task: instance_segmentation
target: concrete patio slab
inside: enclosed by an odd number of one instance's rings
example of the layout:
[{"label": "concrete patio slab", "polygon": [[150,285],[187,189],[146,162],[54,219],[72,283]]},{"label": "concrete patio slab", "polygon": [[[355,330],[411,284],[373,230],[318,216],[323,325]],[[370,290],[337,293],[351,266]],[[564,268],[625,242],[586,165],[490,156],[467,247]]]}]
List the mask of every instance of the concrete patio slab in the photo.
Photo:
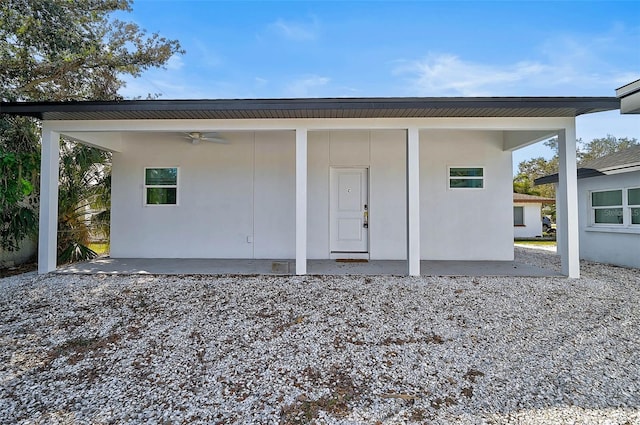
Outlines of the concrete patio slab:
[{"label": "concrete patio slab", "polygon": [[[198,274],[221,275],[228,274],[251,275],[257,274],[278,275],[295,274],[295,260],[207,259],[143,259],[139,258],[119,259],[101,257],[91,261],[60,266],[55,273],[68,274],[154,274],[165,275]],[[554,271],[514,261],[421,261],[421,275],[426,276],[524,276],[531,277],[560,276]],[[400,260],[376,260],[365,262],[340,262],[333,260],[308,260],[307,273],[313,275],[407,275],[407,262]]]}]

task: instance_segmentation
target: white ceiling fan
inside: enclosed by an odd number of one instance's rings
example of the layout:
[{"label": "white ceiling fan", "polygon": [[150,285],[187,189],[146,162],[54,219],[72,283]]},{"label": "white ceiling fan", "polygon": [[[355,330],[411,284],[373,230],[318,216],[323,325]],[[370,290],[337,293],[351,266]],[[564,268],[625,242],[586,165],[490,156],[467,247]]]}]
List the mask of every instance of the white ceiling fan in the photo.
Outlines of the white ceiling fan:
[{"label": "white ceiling fan", "polygon": [[190,132],[186,134],[185,139],[189,139],[193,145],[198,144],[202,141],[226,144],[230,142],[222,137],[217,133],[213,132],[208,133],[196,132]]}]

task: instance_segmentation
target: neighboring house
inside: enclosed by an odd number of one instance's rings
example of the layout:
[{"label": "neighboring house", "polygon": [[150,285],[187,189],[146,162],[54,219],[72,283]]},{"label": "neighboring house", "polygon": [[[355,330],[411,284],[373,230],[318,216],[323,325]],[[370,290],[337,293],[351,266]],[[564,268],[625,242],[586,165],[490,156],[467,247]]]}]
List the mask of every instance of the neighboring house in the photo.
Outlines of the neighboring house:
[{"label": "neighboring house", "polygon": [[[580,243],[580,258],[588,260],[623,266],[640,268],[640,145],[602,157],[584,164],[577,169]],[[558,181],[557,174],[536,179],[535,184],[555,183]]]},{"label": "neighboring house", "polygon": [[626,85],[616,89],[616,95],[621,101],[621,114],[640,114],[640,79]]},{"label": "neighboring house", "polygon": [[[620,108],[616,97],[517,97],[513,98],[353,98],[331,99],[195,100],[169,100],[53,103],[2,103],[0,112],[42,118],[43,136],[39,272],[55,270],[58,158],[59,135],[113,152],[110,255],[115,258],[184,258],[295,259],[296,274],[306,274],[307,259],[362,258],[374,260],[407,259],[408,275],[420,275],[420,260],[513,260],[512,151],[558,135],[561,168],[575,169],[575,116]],[[562,271],[570,277],[579,277],[577,227],[571,221],[557,226],[567,232],[566,244],[560,247]],[[558,204],[568,218],[576,214],[575,173],[562,173],[560,181],[565,194]],[[491,217],[491,226],[477,226],[484,217]]]},{"label": "neighboring house", "polygon": [[514,238],[528,238],[541,237],[543,232],[543,227],[541,210],[543,204],[551,204],[555,203],[555,199],[532,195],[515,193],[513,195],[514,233]]}]

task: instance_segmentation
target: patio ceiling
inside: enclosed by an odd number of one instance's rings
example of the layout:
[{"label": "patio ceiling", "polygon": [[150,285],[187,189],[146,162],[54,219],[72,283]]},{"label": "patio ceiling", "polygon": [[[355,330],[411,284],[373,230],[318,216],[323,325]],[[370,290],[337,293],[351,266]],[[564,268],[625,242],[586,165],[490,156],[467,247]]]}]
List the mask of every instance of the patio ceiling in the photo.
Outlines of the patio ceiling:
[{"label": "patio ceiling", "polygon": [[620,99],[613,97],[424,97],[420,98],[330,98],[308,99],[243,99],[221,100],[149,100],[62,102],[31,102],[0,103],[0,113],[33,117],[45,120],[79,120],[222,119],[232,120],[239,119],[340,118],[429,118],[484,117],[574,117],[585,114],[620,109]]}]

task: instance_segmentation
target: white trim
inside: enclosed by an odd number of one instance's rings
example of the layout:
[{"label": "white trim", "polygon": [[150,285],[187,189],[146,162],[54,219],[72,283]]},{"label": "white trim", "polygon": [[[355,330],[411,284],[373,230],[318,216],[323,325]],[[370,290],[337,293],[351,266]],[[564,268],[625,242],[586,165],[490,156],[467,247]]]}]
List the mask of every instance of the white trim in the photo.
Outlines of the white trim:
[{"label": "white trim", "polygon": [[[605,189],[587,190],[588,202],[588,216],[589,218],[586,230],[620,233],[635,233],[640,232],[640,224],[632,224],[631,208],[640,208],[638,204],[629,205],[629,190],[636,189],[640,189],[640,186],[629,186],[627,187],[616,187]],[[595,223],[595,211],[599,209],[622,209],[623,215],[623,223]],[[607,192],[613,192],[616,191],[621,191],[621,204],[605,206],[593,206],[593,200],[592,196],[594,193]]]},{"label": "white trim", "polygon": [[557,217],[558,241],[557,250],[561,258],[561,269],[563,274],[571,278],[580,278],[578,213],[577,188],[577,175],[575,171],[577,166],[575,119],[571,125],[558,132],[559,180],[557,187]]},{"label": "white trim", "polygon": [[296,150],[295,155],[296,161],[295,165],[296,171],[296,195],[295,199],[296,207],[296,217],[295,224],[296,230],[295,234],[296,242],[296,254],[295,261],[296,275],[307,275],[307,182],[308,178],[307,173],[308,161],[307,152],[308,132],[306,128],[298,128],[295,130]]},{"label": "white trim", "polygon": [[640,234],[640,225],[633,225],[633,227],[616,227],[596,226],[598,227],[592,226],[586,227],[584,230],[587,232],[596,232],[609,233],[632,234]]},{"label": "white trim", "polygon": [[420,142],[419,129],[414,127],[407,130],[406,165],[407,180],[406,184],[407,194],[407,251],[408,273],[411,276],[420,276],[420,269],[421,249],[420,242],[421,238],[420,225],[420,190],[419,186],[420,182],[420,153],[419,155]]},{"label": "white trim", "polygon": [[316,130],[365,129],[369,130],[382,129],[403,129],[412,128],[470,130],[499,130],[503,131],[516,130],[542,130],[554,132],[574,123],[575,119],[570,117],[458,117],[456,118],[356,118],[278,119],[219,120],[211,119],[135,120],[53,120],[45,121],[53,131],[65,132],[84,131],[91,132],[114,131],[146,131],[159,132],[222,131],[245,130],[257,131],[264,130],[295,130],[300,127],[310,131]]},{"label": "white trim", "polygon": [[352,252],[331,252],[330,255],[329,259],[333,260],[342,259],[357,259],[368,260],[370,259],[370,255],[368,252],[364,253]]},{"label": "white trim", "polygon": [[[143,172],[143,207],[175,207],[179,206],[180,198],[180,192],[179,188],[180,180],[180,167],[176,166],[145,166]],[[176,169],[176,185],[146,185],[146,169]],[[151,204],[147,203],[147,188],[176,188],[176,204]]]},{"label": "white trim", "polygon": [[637,92],[640,92],[640,79],[638,79],[622,86],[616,89],[616,95],[618,98],[622,98],[628,96]]},{"label": "white trim", "polygon": [[42,139],[41,144],[42,148],[41,159],[39,220],[38,273],[43,274],[54,271],[57,265],[57,241],[59,176],[60,134],[50,129],[45,122],[42,128]]}]

